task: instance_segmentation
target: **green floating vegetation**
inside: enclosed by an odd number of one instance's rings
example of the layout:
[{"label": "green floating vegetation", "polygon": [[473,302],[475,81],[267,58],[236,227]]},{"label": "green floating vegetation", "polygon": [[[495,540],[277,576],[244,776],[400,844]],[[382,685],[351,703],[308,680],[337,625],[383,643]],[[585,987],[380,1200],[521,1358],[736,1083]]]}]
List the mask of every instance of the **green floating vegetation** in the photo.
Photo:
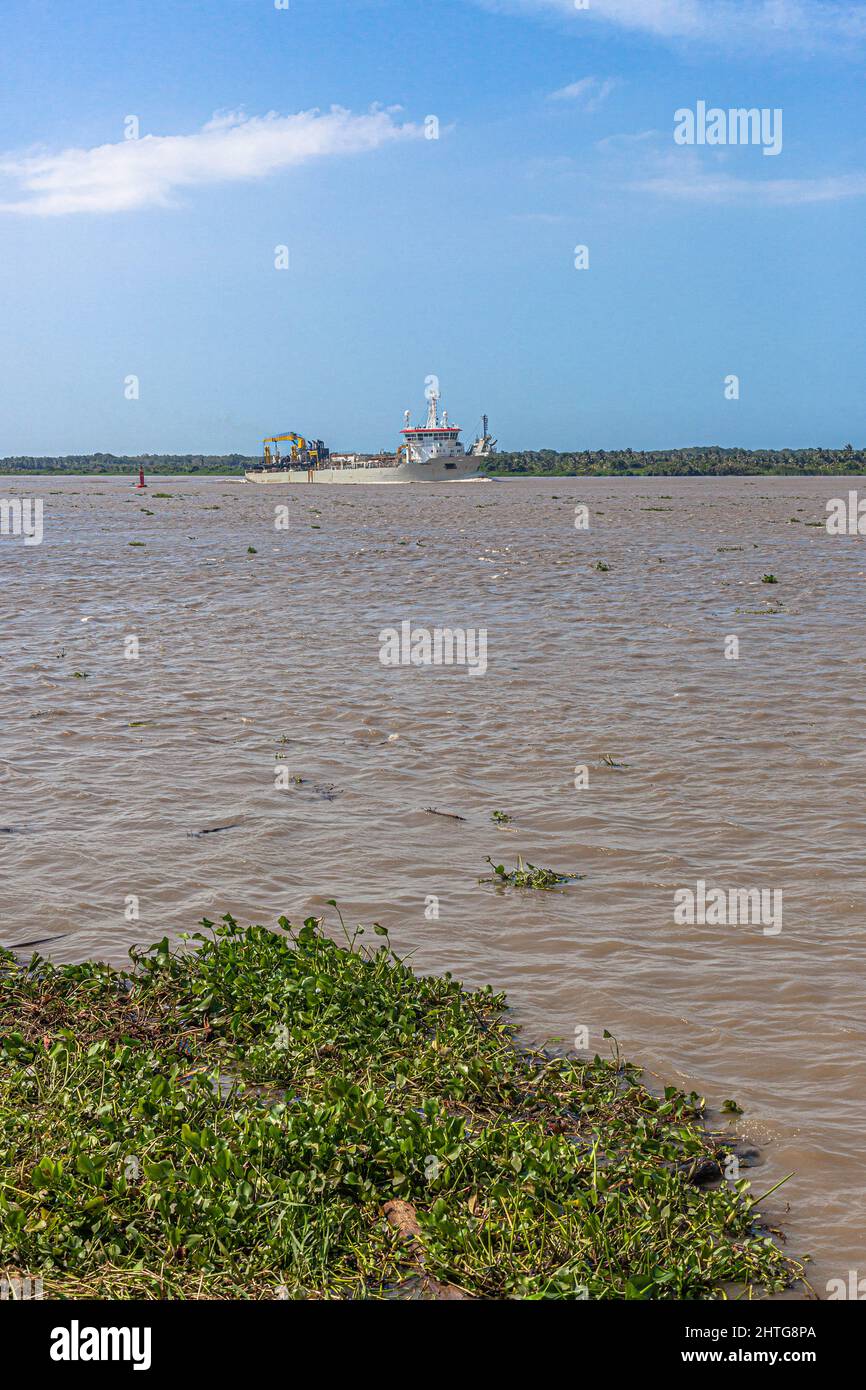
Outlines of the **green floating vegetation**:
[{"label": "green floating vegetation", "polygon": [[419,977],[394,954],[381,926],[376,949],[362,947],[359,929],[339,946],[311,918],[300,928],[241,927],[229,915],[193,936],[198,949],[173,951],[167,939],[133,955],[128,973],[95,963],[56,966],[35,955],[25,967],[6,951],[0,957],[0,1272],[42,1277],[46,1298],[283,1298],[478,1297],[638,1299],[706,1299],[783,1290],[800,1272],[759,1225],[745,1180],[704,1191],[696,1183],[728,1151],[704,1129],[699,1098],[668,1088],[660,1098],[643,1086],[638,1070],[619,1059],[580,1061],[519,1050],[500,994],[468,991],[449,977]]},{"label": "green floating vegetation", "polygon": [[493,810],[491,817],[492,821],[497,824],[507,824],[513,819],[511,815],[499,810]]},{"label": "green floating vegetation", "polygon": [[551,869],[541,868],[525,862],[518,855],[518,867],[509,871],[502,865],[496,865],[489,855],[487,861],[493,870],[493,877],[481,878],[478,882],[492,882],[513,887],[543,890],[548,890],[559,884],[579,880],[582,875],[575,873],[560,873]]}]

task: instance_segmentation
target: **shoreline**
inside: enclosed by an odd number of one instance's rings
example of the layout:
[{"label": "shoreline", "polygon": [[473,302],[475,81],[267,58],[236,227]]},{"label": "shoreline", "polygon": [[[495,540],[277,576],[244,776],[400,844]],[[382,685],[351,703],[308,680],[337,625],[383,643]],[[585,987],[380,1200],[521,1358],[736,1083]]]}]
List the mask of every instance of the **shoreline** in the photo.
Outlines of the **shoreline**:
[{"label": "shoreline", "polygon": [[[795,468],[694,470],[630,469],[617,468],[567,471],[524,469],[487,470],[485,478],[494,482],[534,478],[551,481],[573,479],[581,480],[631,478],[647,480],[674,481],[697,479],[769,478],[780,477],[803,480],[827,478],[858,478],[866,476],[866,458],[854,467],[807,470]],[[64,467],[42,470],[19,468],[4,470],[0,463],[0,478],[84,478],[102,481],[113,478],[130,479],[139,467],[137,463],[128,467],[100,471]],[[209,478],[246,482],[244,468],[179,471],[147,464],[146,477],[186,481]]]},{"label": "shoreline", "polygon": [[703,1100],[670,1087],[653,1095],[639,1068],[619,1058],[582,1060],[521,1048],[503,994],[466,990],[449,976],[418,976],[393,953],[384,929],[374,925],[371,950],[360,927],[340,945],[311,917],[299,928],[241,927],[229,915],[171,947],[168,940],[132,953],[132,972],[92,963],[57,966],[36,954],[25,965],[9,951],[0,952],[3,1155],[4,1202],[0,1206],[0,1273],[43,1278],[46,1298],[326,1298],[719,1299],[734,1286],[753,1298],[782,1292],[803,1279],[803,1267],[781,1251],[764,1225],[746,1180],[725,1181],[721,1169],[736,1148],[707,1128]]}]

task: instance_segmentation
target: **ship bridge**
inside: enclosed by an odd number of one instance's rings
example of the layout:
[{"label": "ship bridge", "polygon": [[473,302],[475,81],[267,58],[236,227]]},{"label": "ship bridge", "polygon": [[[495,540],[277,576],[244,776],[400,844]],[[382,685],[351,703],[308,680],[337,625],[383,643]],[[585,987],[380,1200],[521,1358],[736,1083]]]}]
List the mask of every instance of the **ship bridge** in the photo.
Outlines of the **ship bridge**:
[{"label": "ship bridge", "polygon": [[408,425],[409,411],[405,415],[406,425],[401,431],[409,458],[413,461],[423,462],[442,455],[451,456],[463,454],[464,450],[459,441],[461,427],[448,422],[447,410],[442,412],[442,419],[439,418],[439,394],[431,393],[429,397],[427,418],[424,426],[412,426]]}]

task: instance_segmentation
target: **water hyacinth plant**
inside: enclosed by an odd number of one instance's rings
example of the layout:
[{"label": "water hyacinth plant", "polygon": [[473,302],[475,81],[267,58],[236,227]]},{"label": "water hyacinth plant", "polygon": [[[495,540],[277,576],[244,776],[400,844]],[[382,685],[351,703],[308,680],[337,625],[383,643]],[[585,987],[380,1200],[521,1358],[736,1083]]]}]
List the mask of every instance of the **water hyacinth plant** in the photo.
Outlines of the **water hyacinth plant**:
[{"label": "water hyacinth plant", "polygon": [[723,1297],[731,1285],[757,1292],[784,1289],[799,1271],[758,1224],[747,1182],[722,1182],[714,1191],[697,1187],[695,1173],[723,1151],[701,1123],[701,1101],[670,1088],[659,1098],[642,1085],[639,1072],[618,1059],[583,1061],[520,1050],[500,994],[468,991],[449,977],[418,977],[395,955],[380,927],[374,948],[362,948],[358,931],[339,946],[311,918],[297,931],[283,918],[278,932],[225,919],[195,934],[196,949],[172,949],[167,940],[133,955],[133,969],[124,973],[98,963],[55,966],[35,955],[26,967],[4,951],[0,963],[0,1274],[42,1277],[46,1298],[369,1298],[411,1296],[628,1299]]},{"label": "water hyacinth plant", "polygon": [[581,875],[574,873],[560,873],[551,869],[541,868],[525,862],[518,855],[518,867],[507,871],[503,865],[496,865],[489,855],[487,861],[493,870],[493,877],[481,878],[478,882],[491,882],[504,886],[543,890],[548,890],[560,884],[579,880]]}]

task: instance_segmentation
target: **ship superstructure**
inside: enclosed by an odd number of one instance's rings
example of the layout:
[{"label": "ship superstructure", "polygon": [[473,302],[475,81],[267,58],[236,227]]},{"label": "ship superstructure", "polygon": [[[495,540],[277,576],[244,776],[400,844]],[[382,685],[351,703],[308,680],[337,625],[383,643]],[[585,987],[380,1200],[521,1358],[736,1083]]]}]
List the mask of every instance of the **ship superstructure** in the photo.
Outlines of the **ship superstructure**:
[{"label": "ship superstructure", "polygon": [[465,449],[459,441],[460,426],[449,424],[447,410],[443,410],[442,421],[438,417],[439,395],[432,391],[429,396],[427,417],[424,426],[413,426],[409,424],[411,413],[407,410],[404,415],[404,427],[401,432],[404,439],[403,449],[408,462],[425,463],[434,458],[451,458],[465,456]]}]

